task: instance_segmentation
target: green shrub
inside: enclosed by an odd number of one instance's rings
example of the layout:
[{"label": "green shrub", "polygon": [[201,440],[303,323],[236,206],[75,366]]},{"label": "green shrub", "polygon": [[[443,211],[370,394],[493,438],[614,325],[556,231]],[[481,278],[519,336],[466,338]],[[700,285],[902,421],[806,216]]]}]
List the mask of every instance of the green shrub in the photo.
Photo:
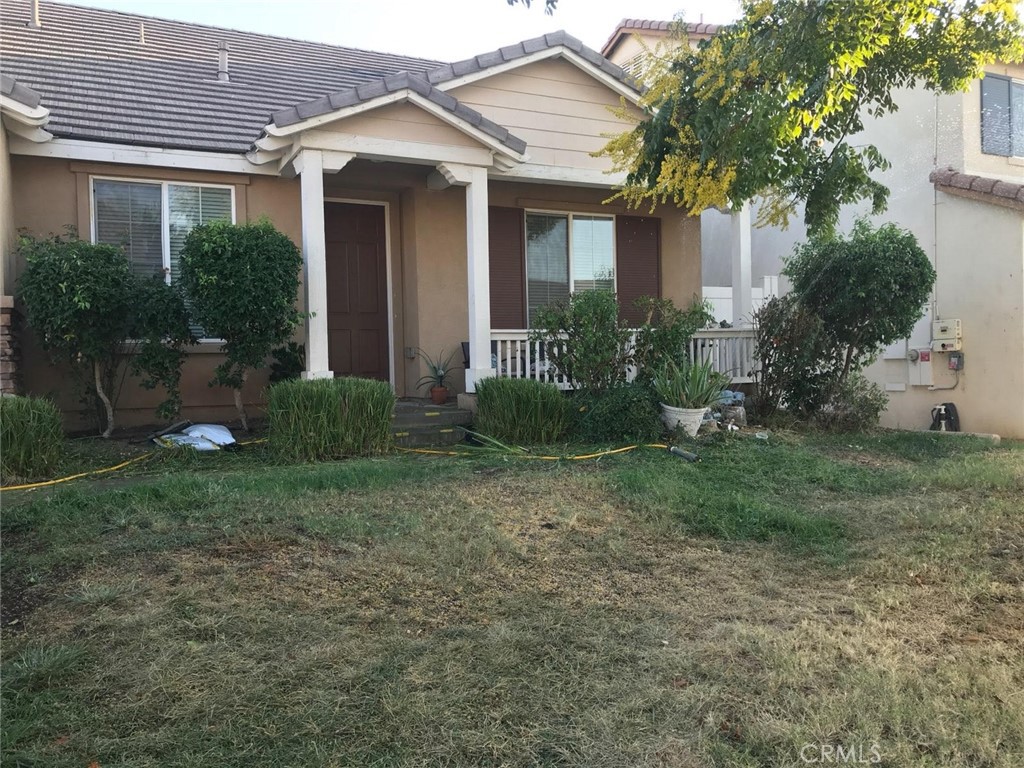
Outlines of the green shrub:
[{"label": "green shrub", "polygon": [[887,223],[876,230],[864,218],[857,222],[848,238],[833,236],[815,239],[797,247],[782,272],[793,282],[789,295],[769,301],[755,316],[757,353],[759,365],[756,403],[761,416],[769,416],[782,406],[794,417],[828,423],[832,416],[816,417],[823,412],[845,412],[852,392],[858,388],[864,397],[857,396],[870,412],[880,400],[877,393],[868,392],[862,384],[850,389],[850,377],[870,364],[885,346],[908,336],[922,314],[936,276],[934,269],[912,233]]},{"label": "green shrub", "polygon": [[865,431],[877,426],[881,414],[888,402],[888,397],[880,386],[868,380],[861,374],[857,373],[850,376],[841,384],[829,402],[817,412],[815,419],[816,424],[821,427],[838,431]]},{"label": "green shrub", "polygon": [[189,329],[185,303],[177,289],[159,280],[136,277],[122,247],[89,243],[71,235],[46,238],[21,237],[18,250],[27,263],[17,288],[26,310],[27,320],[45,350],[69,365],[90,387],[101,406],[103,436],[108,438],[114,428],[117,385],[126,359],[138,351],[131,364],[132,371],[141,376],[145,388],[165,387],[168,397],[158,408],[158,416],[172,418],[180,408],[179,381],[185,346],[195,342]]},{"label": "green shrub", "polygon": [[265,218],[258,222],[238,225],[217,221],[195,227],[187,235],[180,256],[181,280],[195,318],[211,338],[223,339],[224,362],[217,366],[210,384],[231,388],[242,427],[248,432],[248,422],[242,401],[242,388],[251,370],[262,368],[274,347],[288,341],[302,316],[295,307],[302,258],[298,247]]},{"label": "green shrub", "polygon": [[395,404],[394,394],[386,382],[356,378],[284,381],[273,385],[269,390],[268,419],[270,452],[279,459],[293,461],[317,461],[376,454],[386,451],[390,447],[392,418]]},{"label": "green shrub", "polygon": [[689,308],[685,311],[678,308],[668,299],[645,296],[636,300],[635,305],[644,314],[644,321],[637,329],[634,343],[633,362],[637,370],[636,379],[651,382],[657,372],[669,362],[679,362],[689,356],[689,344],[693,335],[714,320],[710,303],[695,297]]},{"label": "green shrub", "polygon": [[290,340],[286,345],[274,349],[271,354],[273,359],[269,379],[272,384],[282,381],[298,380],[305,369],[305,345]]},{"label": "green shrub", "polygon": [[632,332],[619,318],[619,308],[614,294],[603,290],[574,292],[567,302],[550,305],[537,312],[534,318],[530,339],[544,344],[547,359],[572,381],[577,389],[596,392],[610,388],[625,381],[627,367],[631,361],[630,349]]},{"label": "green shrub", "polygon": [[569,421],[569,404],[566,396],[552,384],[526,379],[491,377],[483,380],[477,384],[478,409],[475,424],[477,431],[503,442],[518,444],[545,444],[557,441],[565,434]]},{"label": "green shrub", "polygon": [[53,403],[42,398],[7,396],[0,398],[0,476],[5,484],[12,480],[45,477],[55,470],[63,451],[63,437],[61,414]]},{"label": "green shrub", "polygon": [[646,443],[655,441],[662,435],[664,428],[660,418],[660,407],[653,389],[648,383],[635,382],[617,386],[601,393],[579,392],[572,397],[572,437],[576,440],[587,443],[625,442],[630,443]]}]

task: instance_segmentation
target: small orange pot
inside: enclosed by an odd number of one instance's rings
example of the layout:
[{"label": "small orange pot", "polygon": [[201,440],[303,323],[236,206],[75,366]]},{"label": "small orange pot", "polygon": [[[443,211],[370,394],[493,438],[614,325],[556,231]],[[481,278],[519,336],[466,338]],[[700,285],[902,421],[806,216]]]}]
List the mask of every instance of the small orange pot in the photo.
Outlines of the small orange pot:
[{"label": "small orange pot", "polygon": [[430,391],[431,400],[436,405],[442,405],[446,403],[449,393],[447,387],[433,387]]}]

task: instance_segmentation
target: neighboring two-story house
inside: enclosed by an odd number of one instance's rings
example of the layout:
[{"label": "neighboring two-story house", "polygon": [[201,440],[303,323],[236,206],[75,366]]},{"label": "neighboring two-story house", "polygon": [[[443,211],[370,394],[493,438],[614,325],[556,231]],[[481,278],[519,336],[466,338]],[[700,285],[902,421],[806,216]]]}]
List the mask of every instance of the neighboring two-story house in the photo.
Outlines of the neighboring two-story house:
[{"label": "neighboring two-story house", "polygon": [[[878,177],[891,189],[888,211],[877,220],[890,221],[913,232],[936,268],[937,278],[932,300],[911,338],[888,348],[866,374],[886,389],[890,401],[882,424],[914,430],[929,426],[932,406],[946,401],[957,404],[962,429],[1024,438],[1024,66],[1003,64],[987,67],[987,76],[965,93],[941,95],[919,88],[897,91],[898,112],[867,121],[861,139],[877,146],[893,166]],[[787,230],[755,227],[749,234],[750,260],[746,269],[755,283],[764,275],[778,274],[783,259],[806,234],[798,220]],[[703,224],[704,282],[729,280],[738,254],[733,223],[722,217]],[[643,47],[627,39],[638,35],[650,47],[665,39],[668,22],[624,20],[602,50],[611,60],[626,66]],[[850,208],[843,213],[840,227],[846,231],[865,209]],[[949,369],[960,360],[961,370]]]}]

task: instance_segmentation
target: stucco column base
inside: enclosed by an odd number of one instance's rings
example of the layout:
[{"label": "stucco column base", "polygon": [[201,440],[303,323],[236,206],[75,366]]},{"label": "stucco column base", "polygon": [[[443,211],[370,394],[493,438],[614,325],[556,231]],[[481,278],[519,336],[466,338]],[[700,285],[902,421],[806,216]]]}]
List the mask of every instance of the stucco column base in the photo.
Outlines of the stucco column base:
[{"label": "stucco column base", "polygon": [[334,373],[329,370],[325,371],[305,371],[301,372],[301,378],[304,380],[308,380],[329,379],[334,378]]}]

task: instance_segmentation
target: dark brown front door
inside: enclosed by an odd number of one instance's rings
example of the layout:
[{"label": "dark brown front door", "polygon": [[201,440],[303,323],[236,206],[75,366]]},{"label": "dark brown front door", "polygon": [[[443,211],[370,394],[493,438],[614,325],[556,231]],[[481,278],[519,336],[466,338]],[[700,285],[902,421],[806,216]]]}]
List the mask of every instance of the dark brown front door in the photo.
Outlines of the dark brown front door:
[{"label": "dark brown front door", "polygon": [[341,203],[325,203],[325,210],[329,363],[336,376],[355,376],[385,380],[389,380],[385,215],[384,206]]}]

